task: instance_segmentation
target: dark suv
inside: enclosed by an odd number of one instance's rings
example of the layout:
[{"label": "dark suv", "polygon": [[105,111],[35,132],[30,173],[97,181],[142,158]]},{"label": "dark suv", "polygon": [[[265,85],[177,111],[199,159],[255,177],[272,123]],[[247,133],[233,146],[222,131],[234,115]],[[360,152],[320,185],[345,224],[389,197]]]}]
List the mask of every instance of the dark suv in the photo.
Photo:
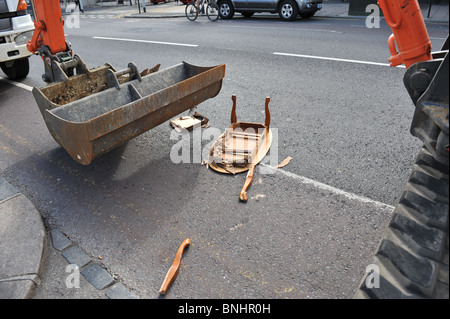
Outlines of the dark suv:
[{"label": "dark suv", "polygon": [[323,0],[217,0],[217,4],[219,5],[219,14],[222,19],[231,19],[236,11],[247,17],[251,17],[256,12],[261,12],[278,13],[282,20],[291,21],[296,19],[299,14],[303,18],[309,18],[322,8],[322,4]]}]

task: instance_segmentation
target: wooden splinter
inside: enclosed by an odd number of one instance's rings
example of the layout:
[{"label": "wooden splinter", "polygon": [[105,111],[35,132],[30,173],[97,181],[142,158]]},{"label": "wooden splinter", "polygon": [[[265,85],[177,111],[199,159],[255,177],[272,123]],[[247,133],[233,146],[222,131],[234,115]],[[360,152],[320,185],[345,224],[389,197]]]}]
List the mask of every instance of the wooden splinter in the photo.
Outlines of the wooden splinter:
[{"label": "wooden splinter", "polygon": [[231,124],[233,124],[237,122],[236,107],[236,96],[234,93],[232,96],[233,106],[232,105],[231,119]]},{"label": "wooden splinter", "polygon": [[239,197],[240,201],[246,202],[248,201],[247,190],[251,184],[253,179],[255,166],[256,166],[256,163],[252,163],[248,172],[246,178],[244,185],[240,193]]},{"label": "wooden splinter", "polygon": [[181,263],[182,254],[186,247],[190,245],[190,239],[185,239],[179,248],[177,252],[173,263],[171,267],[167,273],[159,291],[159,293],[165,295],[167,292],[171,284],[172,284],[176,277],[178,273]]}]

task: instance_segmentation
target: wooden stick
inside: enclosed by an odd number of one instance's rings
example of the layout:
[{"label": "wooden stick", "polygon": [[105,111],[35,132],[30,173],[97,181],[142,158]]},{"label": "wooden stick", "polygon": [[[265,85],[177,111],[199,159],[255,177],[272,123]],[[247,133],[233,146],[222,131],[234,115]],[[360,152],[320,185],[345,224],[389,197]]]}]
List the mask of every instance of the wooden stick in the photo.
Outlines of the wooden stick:
[{"label": "wooden stick", "polygon": [[268,130],[270,126],[270,114],[269,107],[270,97],[266,97],[265,104],[265,126],[266,130]]},{"label": "wooden stick", "polygon": [[190,239],[186,239],[181,245],[178,250],[176,254],[176,256],[173,263],[171,267],[167,273],[161,287],[159,291],[159,293],[165,295],[167,292],[170,286],[175,279],[178,273],[181,263],[181,258],[184,250],[189,244],[190,246]]},{"label": "wooden stick", "polygon": [[256,165],[257,164],[252,162],[248,173],[243,187],[240,193],[239,197],[241,201],[246,202],[248,201],[247,193],[246,192],[248,188],[251,184],[253,179],[254,171]]},{"label": "wooden stick", "polygon": [[237,138],[252,138],[256,139],[262,136],[262,134],[247,133],[243,132],[231,132],[232,137]]},{"label": "wooden stick", "polygon": [[231,115],[231,122],[232,124],[237,122],[236,109],[236,96],[234,93],[232,96],[233,105]]}]

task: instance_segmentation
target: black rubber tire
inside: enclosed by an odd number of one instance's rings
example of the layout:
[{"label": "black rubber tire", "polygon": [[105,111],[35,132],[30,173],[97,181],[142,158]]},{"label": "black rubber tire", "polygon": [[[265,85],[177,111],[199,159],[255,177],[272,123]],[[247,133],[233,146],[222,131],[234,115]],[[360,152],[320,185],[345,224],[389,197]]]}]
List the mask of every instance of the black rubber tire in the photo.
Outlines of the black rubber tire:
[{"label": "black rubber tire", "polygon": [[[372,299],[449,299],[449,278],[448,274],[449,244],[449,165],[438,162],[424,147],[416,159],[412,172],[401,197],[393,212],[393,216],[382,237],[373,259],[372,266],[375,265],[378,269],[377,273],[365,274],[353,298]],[[378,287],[374,287],[375,277],[378,277]]]},{"label": "black rubber tire", "polygon": [[197,7],[196,7],[195,3],[191,2],[193,3],[189,3],[185,8],[185,14],[188,20],[193,21],[194,21],[197,19],[198,15]]},{"label": "black rubber tire", "polygon": [[14,80],[22,79],[26,77],[28,75],[29,71],[29,62],[28,58],[23,58],[21,59],[14,60],[14,61],[13,65],[11,67],[7,67],[5,62],[1,63],[0,62],[0,66],[2,70],[9,79]]},{"label": "black rubber tire", "polygon": [[219,8],[217,4],[215,3],[209,3],[206,8],[206,11],[208,19],[213,22],[218,20],[219,18],[219,13],[218,15],[219,9]]},{"label": "black rubber tire", "polygon": [[221,19],[232,19],[235,13],[235,10],[233,4],[228,0],[223,0],[218,2],[219,10],[219,15]]},{"label": "black rubber tire", "polygon": [[296,19],[298,15],[299,11],[296,3],[292,0],[286,0],[282,1],[279,7],[279,16],[282,20],[287,21],[292,21]]}]

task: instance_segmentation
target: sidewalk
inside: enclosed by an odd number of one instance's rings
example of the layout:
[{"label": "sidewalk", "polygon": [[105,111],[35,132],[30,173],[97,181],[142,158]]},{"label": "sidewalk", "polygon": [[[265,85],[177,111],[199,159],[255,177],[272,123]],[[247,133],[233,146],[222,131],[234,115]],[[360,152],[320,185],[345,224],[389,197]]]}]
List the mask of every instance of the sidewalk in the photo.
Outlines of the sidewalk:
[{"label": "sidewalk", "polygon": [[0,299],[21,299],[30,298],[36,285],[40,284],[39,274],[43,256],[45,240],[45,229],[40,214],[28,198],[22,194],[13,186],[8,183],[4,178],[0,176],[0,289]]},{"label": "sidewalk", "polygon": [[[180,2],[176,2],[172,1],[156,5],[151,4],[148,0],[146,0],[145,11],[141,5],[139,10],[137,5],[128,6],[128,2],[124,5],[116,5],[115,2],[105,2],[102,6],[99,4],[84,9],[84,15],[90,15],[95,14],[99,15],[112,14],[117,18],[172,18],[185,17],[185,5]],[[315,17],[324,18],[359,19],[365,19],[367,15],[349,15],[349,0],[323,0],[323,8],[315,14]],[[432,2],[431,9],[428,3],[421,3],[422,14],[426,23],[441,23],[445,24],[449,23],[449,0],[439,0],[439,3]],[[276,14],[264,13],[256,13],[255,16],[267,16],[276,17]],[[69,13],[64,12],[64,7],[62,10],[64,15]],[[236,17],[241,16],[237,13]]]},{"label": "sidewalk", "polygon": [[[146,13],[141,6],[141,13],[139,13],[137,6],[122,6],[121,9],[129,8],[129,13],[124,14],[120,17],[129,18],[168,18],[185,17],[185,7],[182,3],[168,2],[170,3],[160,5],[146,4]],[[316,13],[315,17],[328,18],[364,19],[367,17],[365,16],[361,16],[349,15],[349,5],[348,1],[334,0],[324,0],[322,9]],[[445,0],[441,0],[437,4],[433,2],[430,12],[429,11],[429,4],[421,4],[422,12],[425,22],[436,23],[449,23],[449,3]],[[112,9],[112,7],[108,8],[102,7],[88,9],[84,12]],[[258,13],[254,16],[270,16],[275,17],[275,14],[263,13]],[[113,8],[117,10],[117,6]],[[238,17],[239,13],[235,16]]]}]

